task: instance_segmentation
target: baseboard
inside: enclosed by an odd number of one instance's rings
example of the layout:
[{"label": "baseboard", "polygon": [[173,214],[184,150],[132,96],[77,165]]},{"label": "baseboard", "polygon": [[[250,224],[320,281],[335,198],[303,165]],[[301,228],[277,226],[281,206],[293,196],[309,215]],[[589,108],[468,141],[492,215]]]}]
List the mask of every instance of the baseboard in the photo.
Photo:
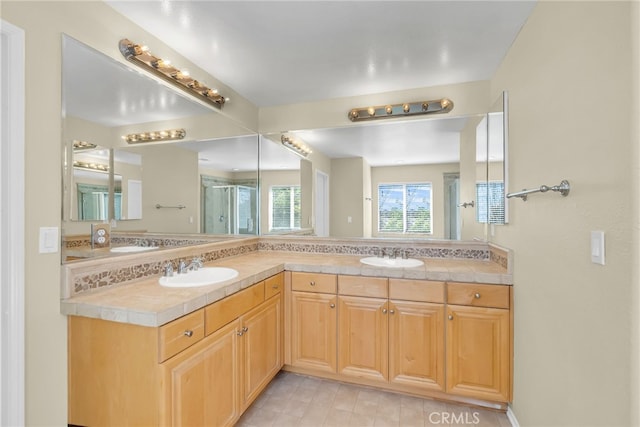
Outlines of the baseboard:
[{"label": "baseboard", "polygon": [[512,409],[511,405],[510,404],[507,408],[507,410],[506,414],[509,421],[512,427],[520,427],[518,422]]}]

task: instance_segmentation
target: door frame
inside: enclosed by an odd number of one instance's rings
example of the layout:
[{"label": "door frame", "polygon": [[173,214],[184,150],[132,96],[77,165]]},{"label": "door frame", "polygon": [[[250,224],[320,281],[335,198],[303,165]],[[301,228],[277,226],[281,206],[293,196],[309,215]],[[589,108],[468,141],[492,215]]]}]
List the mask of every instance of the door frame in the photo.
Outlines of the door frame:
[{"label": "door frame", "polygon": [[315,219],[314,223],[315,235],[322,237],[328,237],[330,224],[329,221],[329,175],[319,170],[316,170],[315,183],[315,192],[314,215]]},{"label": "door frame", "polygon": [[1,127],[0,142],[0,199],[4,216],[0,216],[0,276],[1,281],[0,296],[1,313],[0,322],[0,425],[25,425],[25,356],[24,251],[24,213],[25,166],[24,161],[25,139],[25,35],[24,30],[0,19],[0,42],[2,46],[2,80],[0,84],[0,102],[9,108],[3,108],[0,117]]}]

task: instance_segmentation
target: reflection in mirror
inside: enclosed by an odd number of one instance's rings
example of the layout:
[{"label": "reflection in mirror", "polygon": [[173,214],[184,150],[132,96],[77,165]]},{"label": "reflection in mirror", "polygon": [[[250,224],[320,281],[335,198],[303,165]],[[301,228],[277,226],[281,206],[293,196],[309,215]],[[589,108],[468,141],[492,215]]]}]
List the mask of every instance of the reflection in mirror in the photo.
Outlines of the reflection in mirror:
[{"label": "reflection in mirror", "polygon": [[109,218],[109,149],[92,145],[88,148],[82,148],[76,143],[73,148],[71,184],[71,213],[74,218],[81,221],[88,221],[105,220]]},{"label": "reflection in mirror", "polygon": [[[303,140],[313,151],[306,159],[292,159],[288,178],[275,179],[271,187],[300,185],[300,197],[293,191],[284,201],[292,206],[286,213],[286,218],[293,218],[300,211],[300,229],[309,228],[315,233],[327,207],[319,195],[328,189],[328,228],[330,237],[381,237],[423,239],[487,239],[483,227],[473,227],[476,223],[472,214],[469,220],[463,218],[459,205],[463,196],[475,198],[474,192],[462,181],[469,182],[472,189],[475,185],[477,164],[475,157],[476,127],[482,116],[453,117],[365,124],[340,128],[293,131],[287,133]],[[263,135],[261,143],[261,164],[283,157],[289,152],[279,144],[281,134]],[[262,200],[270,200],[268,212],[263,212],[263,217],[271,218],[272,223],[264,229],[274,232],[274,191]],[[323,175],[328,178],[328,187],[324,185]],[[261,167],[261,181],[265,177]],[[471,205],[466,211],[473,212]]]},{"label": "reflection in mirror", "polygon": [[[63,206],[63,229],[65,235],[86,235],[90,229],[78,220],[104,221],[117,220],[117,231],[142,231],[162,233],[208,233],[257,234],[259,229],[257,172],[258,168],[258,135],[218,111],[168,87],[115,59],[107,56],[70,37],[63,35]],[[109,166],[108,173],[102,173],[101,188],[84,191],[87,199],[96,201],[79,216],[77,185],[74,180],[75,168],[71,167],[76,156],[72,148],[73,140],[89,141],[108,153],[103,162]],[[180,142],[158,142],[130,145],[122,138],[126,134],[178,128],[186,129],[186,138]],[[218,204],[213,202],[212,195],[203,194],[201,184],[205,179],[216,180],[217,185],[228,188],[229,196]],[[97,183],[97,175],[90,180],[83,177],[88,183]],[[214,227],[212,218],[221,223]],[[185,206],[177,210],[173,206]]]},{"label": "reflection in mirror", "polygon": [[487,205],[488,213],[488,222],[491,224],[506,224],[508,221],[508,213],[505,195],[507,194],[507,166],[508,122],[508,95],[505,90],[495,103],[488,114],[488,182],[487,193],[488,201]]}]

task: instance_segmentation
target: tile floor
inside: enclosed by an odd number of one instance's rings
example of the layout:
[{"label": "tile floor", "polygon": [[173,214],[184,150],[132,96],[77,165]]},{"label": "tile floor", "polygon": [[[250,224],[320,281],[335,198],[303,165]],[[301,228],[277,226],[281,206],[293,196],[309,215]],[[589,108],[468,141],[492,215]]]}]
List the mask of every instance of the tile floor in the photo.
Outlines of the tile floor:
[{"label": "tile floor", "polygon": [[404,427],[425,426],[448,426],[512,427],[505,414],[497,412],[414,397],[290,373],[281,371],[238,422],[237,427],[264,427],[268,426],[283,427],[359,426],[400,426]]}]

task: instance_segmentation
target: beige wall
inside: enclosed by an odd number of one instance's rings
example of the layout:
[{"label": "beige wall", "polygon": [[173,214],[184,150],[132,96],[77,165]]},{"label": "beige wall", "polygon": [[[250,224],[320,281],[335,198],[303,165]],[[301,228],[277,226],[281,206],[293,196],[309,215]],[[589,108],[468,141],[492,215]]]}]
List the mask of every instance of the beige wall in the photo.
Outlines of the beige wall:
[{"label": "beige wall", "polygon": [[368,165],[362,157],[356,158],[346,158],[332,159],[331,164],[330,197],[330,218],[331,230],[330,235],[334,237],[364,237],[364,223],[363,210],[365,205],[364,170]]},{"label": "beige wall", "polygon": [[630,375],[631,389],[629,394],[631,405],[630,425],[640,426],[640,361],[640,321],[640,119],[640,74],[640,2],[632,2],[631,11],[631,41],[632,77],[630,93],[635,94],[632,98],[630,113],[631,119],[631,153],[630,157],[632,165],[631,183],[632,187],[630,197],[632,204],[632,243],[631,258],[632,262],[630,310],[631,316],[631,330]]},{"label": "beige wall", "polygon": [[[515,368],[513,410],[521,426],[623,426],[630,425],[630,339],[634,340],[637,357],[637,335],[630,336],[631,320],[637,321],[638,302],[631,303],[631,199],[638,194],[632,192],[631,165],[637,173],[638,159],[630,157],[631,54],[630,2],[539,2],[492,80],[493,100],[504,90],[509,90],[510,136],[510,188],[517,189],[557,184],[564,178],[571,182],[571,193],[566,199],[555,193],[532,195],[527,202],[510,199],[511,224],[497,229],[492,240],[515,250]],[[606,266],[597,265],[590,262],[590,230],[604,230],[606,234]],[[637,367],[635,367],[634,406],[638,412]],[[636,128],[633,146],[637,147],[637,114],[633,118]],[[637,297],[637,280],[633,285]],[[637,228],[637,206],[634,224]]]},{"label": "beige wall", "polygon": [[[468,203],[472,201],[476,204],[476,183],[479,179],[479,171],[485,163],[478,164],[476,160],[476,128],[485,116],[471,117],[460,136],[460,203]],[[486,225],[476,222],[476,207],[460,208],[461,232],[461,240],[486,239]],[[484,174],[486,177],[486,166],[484,166]]]}]

